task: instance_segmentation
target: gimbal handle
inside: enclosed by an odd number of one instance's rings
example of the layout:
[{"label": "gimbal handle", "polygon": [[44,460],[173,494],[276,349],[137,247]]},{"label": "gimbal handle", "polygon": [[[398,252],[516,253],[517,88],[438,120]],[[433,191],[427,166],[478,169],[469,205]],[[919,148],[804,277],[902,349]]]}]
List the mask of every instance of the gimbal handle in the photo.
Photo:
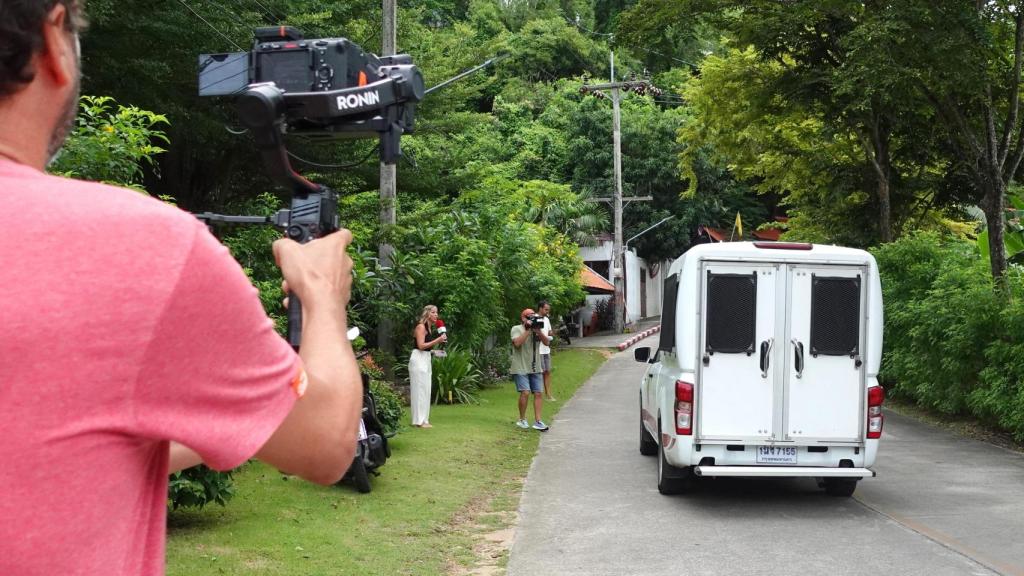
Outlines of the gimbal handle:
[{"label": "gimbal handle", "polygon": [[[292,193],[291,206],[282,222],[274,222],[283,226],[287,237],[299,243],[306,243],[338,230],[337,195],[332,189],[311,182],[294,171],[288,159],[282,133],[285,116],[285,105],[282,91],[272,84],[252,85],[238,100],[237,105],[241,120],[252,132],[269,174],[273,180],[285,186]],[[291,293],[289,297],[288,320],[288,341],[297,350],[301,341],[302,319],[301,303],[297,295]]]}]

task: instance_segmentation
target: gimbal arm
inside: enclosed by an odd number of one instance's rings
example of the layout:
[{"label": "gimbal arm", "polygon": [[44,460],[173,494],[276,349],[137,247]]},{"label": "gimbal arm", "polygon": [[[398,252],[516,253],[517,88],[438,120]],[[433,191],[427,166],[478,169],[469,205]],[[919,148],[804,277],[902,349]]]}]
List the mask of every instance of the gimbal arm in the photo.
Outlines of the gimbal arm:
[{"label": "gimbal arm", "polygon": [[[282,91],[272,84],[251,85],[239,99],[237,105],[241,121],[251,130],[272,179],[288,188],[292,192],[291,209],[279,212],[271,221],[275,224],[284,227],[286,235],[296,242],[305,243],[339,229],[336,193],[324,186],[312,183],[293,170],[288,159],[282,133],[285,117],[285,105]],[[291,345],[297,349],[300,343],[302,326],[301,303],[296,295],[289,296],[288,327],[288,339]]]}]

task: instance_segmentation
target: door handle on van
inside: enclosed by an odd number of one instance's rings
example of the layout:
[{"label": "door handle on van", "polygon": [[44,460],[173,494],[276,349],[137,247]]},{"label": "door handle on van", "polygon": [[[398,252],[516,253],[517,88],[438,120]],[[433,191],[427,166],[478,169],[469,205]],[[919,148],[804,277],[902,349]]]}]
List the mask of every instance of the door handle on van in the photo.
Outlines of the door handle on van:
[{"label": "door handle on van", "polygon": [[795,338],[791,340],[794,346],[796,378],[801,378],[804,365],[804,345]]},{"label": "door handle on van", "polygon": [[766,379],[770,365],[770,355],[774,345],[774,338],[770,338],[769,340],[763,341],[760,346],[760,367],[762,371],[761,376]]}]

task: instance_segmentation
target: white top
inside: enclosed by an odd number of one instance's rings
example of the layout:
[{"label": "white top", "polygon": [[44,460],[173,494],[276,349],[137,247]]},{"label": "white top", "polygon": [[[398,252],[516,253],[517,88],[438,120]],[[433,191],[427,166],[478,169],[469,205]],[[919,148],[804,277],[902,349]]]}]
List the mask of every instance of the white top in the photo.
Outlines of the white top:
[{"label": "white top", "polygon": [[[545,336],[550,337],[551,333],[551,325],[550,321],[548,317],[543,317],[544,327],[540,330]],[[547,345],[545,345],[542,341],[538,341],[538,354],[551,354],[551,348]]]}]

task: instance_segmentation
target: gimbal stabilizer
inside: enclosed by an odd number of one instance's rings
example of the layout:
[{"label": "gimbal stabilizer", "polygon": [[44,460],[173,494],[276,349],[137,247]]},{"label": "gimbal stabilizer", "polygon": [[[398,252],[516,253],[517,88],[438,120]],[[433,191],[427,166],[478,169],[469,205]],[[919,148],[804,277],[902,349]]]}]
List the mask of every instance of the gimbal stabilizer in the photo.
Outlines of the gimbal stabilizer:
[{"label": "gimbal stabilizer", "polygon": [[[195,216],[210,224],[215,222],[267,224],[282,228],[290,239],[304,243],[338,230],[337,194],[325,186],[310,182],[292,169],[284,142],[284,133],[296,133],[319,138],[380,138],[380,156],[383,163],[395,163],[400,156],[400,136],[412,128],[416,104],[424,95],[423,77],[407,55],[378,58],[345,39],[304,40],[298,31],[287,27],[257,29],[256,45],[251,53],[200,56],[200,95],[236,95],[236,110],[242,122],[252,133],[270,177],[292,193],[291,207],[270,217],[228,216],[206,212]],[[300,303],[295,295],[289,297],[288,340],[296,349],[300,344],[302,320]],[[229,64],[247,59],[241,72],[226,76],[210,63],[218,58]],[[236,91],[224,91],[222,82],[243,73],[249,82]],[[204,90],[203,81],[210,77],[215,81],[206,85],[221,84],[216,90]],[[288,91],[297,87],[307,91]]]}]

